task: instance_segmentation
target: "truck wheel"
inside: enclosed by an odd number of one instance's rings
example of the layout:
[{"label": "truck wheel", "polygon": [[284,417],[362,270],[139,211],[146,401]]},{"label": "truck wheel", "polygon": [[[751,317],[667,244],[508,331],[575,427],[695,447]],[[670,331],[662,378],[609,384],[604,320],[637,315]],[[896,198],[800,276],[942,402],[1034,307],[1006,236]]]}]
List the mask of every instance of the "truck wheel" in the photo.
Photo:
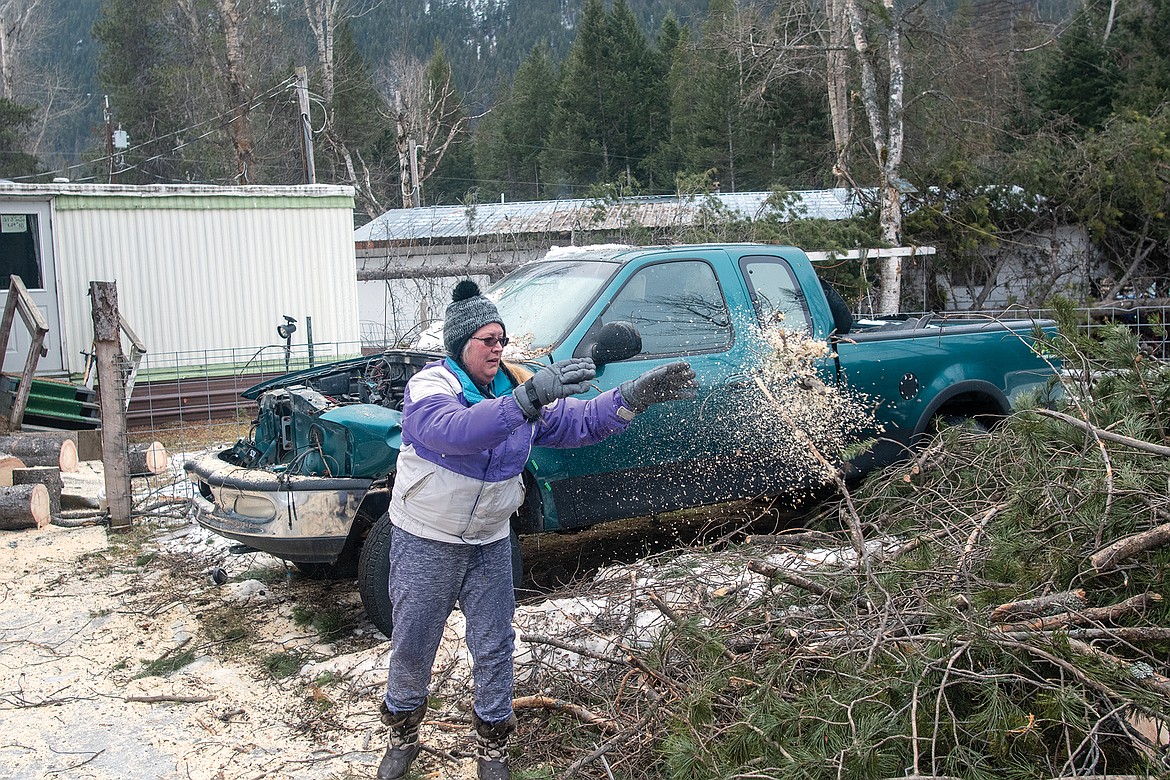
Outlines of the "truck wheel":
[{"label": "truck wheel", "polygon": [[392,630],[391,603],[389,592],[389,559],[392,523],[385,512],[370,529],[361,550],[358,565],[358,584],[360,596],[367,615],[376,628],[389,638]]}]

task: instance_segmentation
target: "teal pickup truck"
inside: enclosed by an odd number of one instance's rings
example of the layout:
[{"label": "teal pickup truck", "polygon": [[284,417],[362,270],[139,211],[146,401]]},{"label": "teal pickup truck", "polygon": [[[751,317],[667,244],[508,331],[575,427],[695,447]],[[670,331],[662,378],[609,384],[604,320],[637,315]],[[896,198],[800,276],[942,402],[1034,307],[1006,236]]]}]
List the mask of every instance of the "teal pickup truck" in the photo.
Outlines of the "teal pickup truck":
[{"label": "teal pickup truck", "polygon": [[[855,475],[900,457],[938,420],[970,419],[988,425],[1009,412],[1018,393],[1048,383],[1055,370],[1035,349],[1039,332],[1055,328],[1050,321],[901,317],[856,320],[838,295],[821,283],[805,253],[795,247],[737,244],[642,248],[608,247],[559,249],[505,277],[485,292],[496,302],[517,353],[542,362],[591,355],[598,365],[596,388],[604,392],[658,364],[686,358],[695,370],[700,388],[695,401],[658,405],[638,417],[626,433],[578,450],[535,449],[526,472],[526,501],[512,522],[516,579],[520,578],[518,535],[578,529],[600,522],[794,490],[793,470],[760,441],[759,425],[743,425],[759,390],[752,377],[760,359],[760,328],[776,323],[828,345],[815,370],[825,384],[842,383],[872,401],[881,432],[873,446],[845,467]],[[400,441],[400,411],[406,380],[440,354],[441,331],[431,330],[413,349],[388,351],[294,373],[249,389],[243,395],[259,402],[253,435],[225,451],[186,463],[200,524],[236,542],[238,551],[264,551],[290,561],[309,574],[358,577],[362,599],[375,626],[388,633],[389,613],[385,587],[389,520],[385,515]]]}]

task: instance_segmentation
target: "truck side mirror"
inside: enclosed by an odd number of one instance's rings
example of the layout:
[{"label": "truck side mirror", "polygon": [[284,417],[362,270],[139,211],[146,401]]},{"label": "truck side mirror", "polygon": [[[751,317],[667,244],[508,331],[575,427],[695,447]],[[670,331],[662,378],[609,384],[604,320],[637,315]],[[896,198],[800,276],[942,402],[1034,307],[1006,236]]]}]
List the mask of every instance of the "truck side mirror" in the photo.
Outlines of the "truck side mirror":
[{"label": "truck side mirror", "polygon": [[598,335],[597,341],[590,350],[590,356],[598,366],[628,359],[640,353],[642,349],[642,340],[639,331],[632,323],[624,321],[615,321],[606,324],[602,327]]}]

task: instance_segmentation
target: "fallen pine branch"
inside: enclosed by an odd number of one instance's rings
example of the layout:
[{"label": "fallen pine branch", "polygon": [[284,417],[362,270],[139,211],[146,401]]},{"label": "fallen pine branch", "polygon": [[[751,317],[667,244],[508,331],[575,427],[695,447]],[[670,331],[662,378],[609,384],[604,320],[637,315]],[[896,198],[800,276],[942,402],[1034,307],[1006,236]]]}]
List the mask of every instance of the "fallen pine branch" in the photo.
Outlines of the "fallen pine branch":
[{"label": "fallen pine branch", "polygon": [[600,727],[604,730],[616,730],[616,724],[612,721],[579,705],[557,698],[540,695],[532,695],[517,698],[513,700],[512,706],[514,710],[538,709],[558,712],[569,715],[583,723]]},{"label": "fallen pine branch", "polygon": [[1145,688],[1165,696],[1170,696],[1170,679],[1156,672],[1146,662],[1133,662],[1118,657],[1080,640],[1069,638],[1069,648],[1084,656],[1095,658],[1115,667],[1124,670],[1135,680]]},{"label": "fallen pine branch", "polygon": [[656,713],[655,708],[651,707],[638,722],[620,732],[604,742],[599,747],[575,761],[567,768],[562,776],[566,780],[573,778],[580,770],[601,759],[608,753],[620,747],[634,737],[641,734],[646,726],[651,723]]},{"label": "fallen pine branch", "polygon": [[[628,654],[624,657],[609,656],[584,647],[541,635],[527,634],[521,634],[521,639],[526,642],[534,644],[544,644],[597,660],[616,665],[631,666],[643,673],[646,677],[662,682],[668,687],[673,687],[671,681],[649,667],[634,654],[631,648],[621,646]],[[642,689],[651,700],[656,702],[661,699],[662,694],[646,683]]]},{"label": "fallen pine branch", "polygon": [[532,644],[544,644],[582,656],[617,665],[626,665],[626,659],[621,657],[606,655],[585,647],[554,638],[536,634],[522,633],[520,637],[522,641]]},{"label": "fallen pine branch", "polygon": [[806,530],[788,533],[751,535],[745,539],[745,544],[773,544],[795,546],[802,546],[829,542],[834,544],[839,543],[839,539],[833,535],[825,532],[813,530]]},{"label": "fallen pine branch", "polygon": [[1110,432],[1066,414],[1052,410],[1042,409],[1033,409],[1035,413],[1065,422],[1102,440],[1159,455],[1170,456],[1170,447],[1168,447]]},{"label": "fallen pine branch", "polygon": [[1082,588],[1039,597],[1001,604],[992,611],[989,619],[993,622],[1005,622],[1010,619],[1017,619],[1050,614],[1063,610],[1080,609],[1085,603],[1085,592]]},{"label": "fallen pine branch", "polygon": [[773,580],[779,580],[817,595],[826,597],[828,600],[841,602],[846,601],[845,597],[807,578],[772,565],[756,561],[749,561],[746,566],[749,570]]},{"label": "fallen pine branch", "polygon": [[1143,612],[1146,608],[1163,600],[1160,594],[1152,592],[1144,592],[1109,606],[1070,611],[1039,618],[1022,625],[1016,624],[1004,624],[1001,630],[1029,630],[1042,631],[1068,625],[1079,625],[1097,623],[1110,623],[1129,615]]},{"label": "fallen pine branch", "polygon": [[896,548],[890,552],[881,555],[881,563],[891,563],[925,544],[948,536],[953,533],[950,529],[942,529],[937,531],[922,535],[910,540]]},{"label": "fallen pine branch", "polygon": [[[653,605],[676,626],[681,625],[683,621],[682,617],[679,615],[654,592],[650,591],[647,596]],[[735,654],[725,646],[720,644],[719,647],[722,655],[727,659],[733,662],[737,660]]]},{"label": "fallen pine branch", "polygon": [[[969,535],[957,564],[957,568],[961,572],[966,570],[968,560],[974,551],[976,543],[991,521],[1007,507],[1007,503],[997,503],[980,514],[973,529]],[[957,572],[953,581],[957,581],[960,576]]]},{"label": "fallen pine branch", "polygon": [[1053,637],[1059,635],[1086,641],[1113,640],[1132,643],[1137,642],[1161,642],[1170,640],[1170,628],[1154,627],[1123,627],[1119,628],[1087,628],[1056,631],[1016,631],[1004,630],[999,633],[1003,637],[1020,641],[1033,640],[1037,637]]},{"label": "fallen pine branch", "polygon": [[200,703],[214,700],[216,698],[210,695],[194,696],[168,695],[132,695],[124,697],[124,701],[129,702],[154,703],[168,702],[185,703]]},{"label": "fallen pine branch", "polygon": [[[849,597],[796,573],[768,564],[757,561],[748,561],[747,568],[751,571],[774,580],[778,580],[825,598],[830,602],[842,604],[851,601]],[[867,609],[872,608],[868,601],[863,598],[862,603]]]},{"label": "fallen pine branch", "polygon": [[[1109,702],[1127,701],[1127,699],[1106,685],[1089,676],[1074,664],[1028,642],[1005,641],[996,637],[997,643],[1009,647],[1014,647],[1044,660],[1064,670]],[[1134,743],[1157,750],[1158,746],[1146,735],[1142,733],[1126,719],[1120,719],[1116,722],[1121,725]],[[1161,714],[1130,700],[1134,709],[1156,719],[1162,718]],[[1077,644],[1092,650],[1090,646],[1078,642]]]},{"label": "fallen pine branch", "polygon": [[1115,569],[1120,562],[1140,553],[1170,543],[1170,522],[1139,533],[1131,535],[1115,541],[1103,549],[1093,554],[1090,558],[1090,562],[1097,573],[1102,573]]}]

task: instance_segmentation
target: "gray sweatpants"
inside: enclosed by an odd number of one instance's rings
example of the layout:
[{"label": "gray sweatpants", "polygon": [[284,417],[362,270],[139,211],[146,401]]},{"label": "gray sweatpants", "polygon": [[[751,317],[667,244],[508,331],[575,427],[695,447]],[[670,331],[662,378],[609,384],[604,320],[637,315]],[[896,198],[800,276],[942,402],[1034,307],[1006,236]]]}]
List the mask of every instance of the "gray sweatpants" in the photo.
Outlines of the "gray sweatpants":
[{"label": "gray sweatpants", "polygon": [[385,704],[392,713],[413,710],[426,701],[434,661],[447,618],[458,601],[466,620],[466,641],[473,660],[475,710],[481,719],[493,724],[512,715],[514,630],[512,624],[515,607],[509,538],[486,545],[455,544],[426,540],[394,526],[391,539],[389,589],[392,607],[392,644]]}]

